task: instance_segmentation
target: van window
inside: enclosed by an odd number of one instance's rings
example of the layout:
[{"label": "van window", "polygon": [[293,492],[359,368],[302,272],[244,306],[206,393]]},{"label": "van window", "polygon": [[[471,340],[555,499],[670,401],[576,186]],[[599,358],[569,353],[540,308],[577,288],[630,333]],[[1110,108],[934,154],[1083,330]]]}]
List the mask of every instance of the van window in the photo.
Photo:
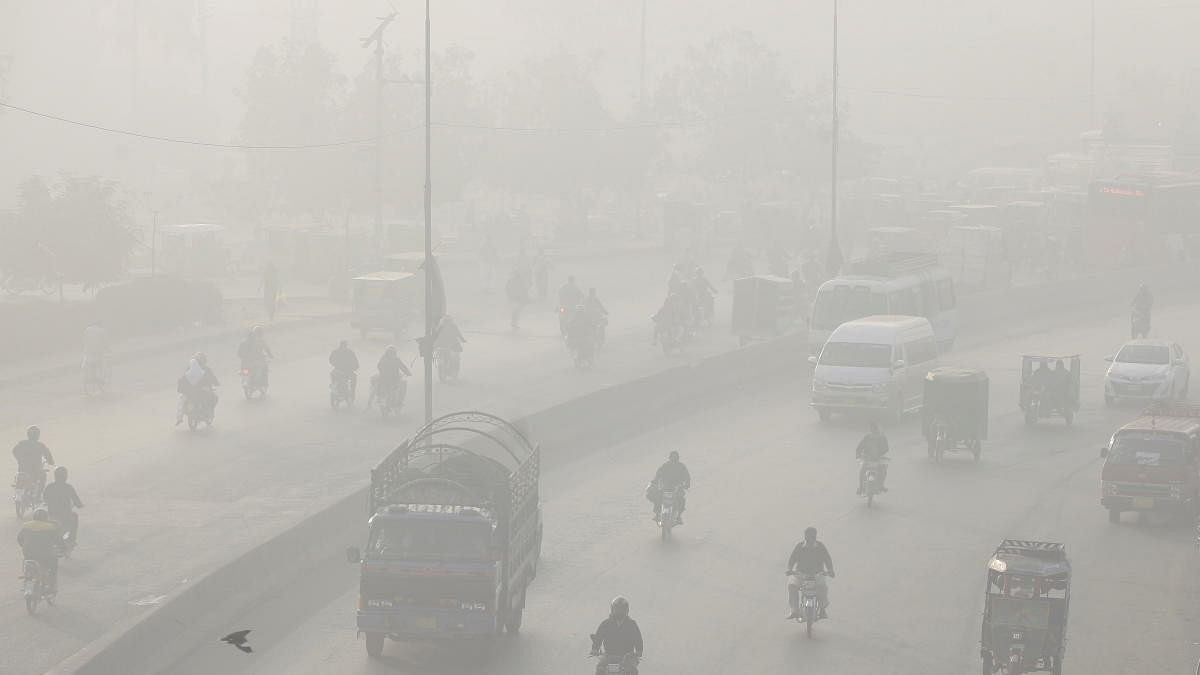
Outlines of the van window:
[{"label": "van window", "polygon": [[819,292],[813,309],[812,326],[818,329],[831,330],[846,322],[877,314],[887,314],[887,297],[880,293],[873,293],[868,286],[848,286],[840,285],[832,288],[823,289]]},{"label": "van window", "polygon": [[917,340],[906,345],[906,356],[910,364],[921,364],[930,362],[936,360],[938,354],[935,340],[931,337],[925,337]]},{"label": "van window", "polygon": [[942,311],[946,311],[955,307],[956,301],[952,279],[947,279],[938,280],[937,284],[939,304]]},{"label": "van window", "polygon": [[818,365],[881,368],[887,368],[892,366],[892,345],[849,342],[831,342],[826,343],[821,352]]},{"label": "van window", "polygon": [[1109,463],[1117,465],[1158,466],[1180,466],[1188,460],[1185,443],[1178,437],[1162,434],[1134,432],[1120,435],[1112,447],[1108,459]]}]

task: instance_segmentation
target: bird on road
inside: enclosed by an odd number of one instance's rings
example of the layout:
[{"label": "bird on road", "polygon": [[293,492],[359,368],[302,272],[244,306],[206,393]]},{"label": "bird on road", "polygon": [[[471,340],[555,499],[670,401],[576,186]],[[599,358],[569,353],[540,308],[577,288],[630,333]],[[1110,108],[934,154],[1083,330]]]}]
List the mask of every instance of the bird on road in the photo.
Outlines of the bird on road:
[{"label": "bird on road", "polygon": [[235,647],[245,653],[251,653],[252,649],[247,643],[247,636],[252,630],[241,630],[229,634],[220,640]]}]

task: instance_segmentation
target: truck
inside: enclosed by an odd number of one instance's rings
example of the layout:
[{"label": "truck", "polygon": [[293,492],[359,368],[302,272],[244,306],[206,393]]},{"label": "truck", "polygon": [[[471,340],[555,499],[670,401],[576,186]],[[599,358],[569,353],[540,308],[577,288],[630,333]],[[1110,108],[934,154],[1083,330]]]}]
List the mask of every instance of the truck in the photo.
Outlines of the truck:
[{"label": "truck", "polygon": [[449,414],[432,421],[395,449],[372,470],[368,504],[368,529],[366,547],[347,549],[348,561],[360,565],[360,584],[356,623],[370,657],[380,657],[385,641],[472,643],[485,646],[504,631],[516,635],[522,624],[527,590],[537,571],[543,526],[539,495],[540,450],[514,424],[486,412],[468,411]]},{"label": "truck", "polygon": [[1101,474],[1101,505],[1108,510],[1110,522],[1118,522],[1124,511],[1157,511],[1194,519],[1200,510],[1200,405],[1177,402],[1157,405],[1145,410],[1141,417],[1121,427],[1112,437],[1109,445],[1102,448],[1100,453],[1105,459]]}]

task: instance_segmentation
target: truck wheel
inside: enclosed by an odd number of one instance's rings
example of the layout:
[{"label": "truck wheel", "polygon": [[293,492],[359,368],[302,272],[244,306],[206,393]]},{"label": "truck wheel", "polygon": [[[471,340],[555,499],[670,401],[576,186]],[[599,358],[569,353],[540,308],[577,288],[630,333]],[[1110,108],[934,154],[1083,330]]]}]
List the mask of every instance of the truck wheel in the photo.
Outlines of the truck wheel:
[{"label": "truck wheel", "polygon": [[983,657],[982,670],[983,675],[993,675],[994,671],[992,653],[984,653]]},{"label": "truck wheel", "polygon": [[366,649],[369,656],[376,659],[382,655],[385,637],[382,633],[366,633],[365,637]]},{"label": "truck wheel", "polygon": [[1110,508],[1108,518],[1110,523],[1120,523],[1121,511],[1120,510]]},{"label": "truck wheel", "polygon": [[509,635],[514,635],[519,632],[523,621],[523,611],[525,603],[525,589],[522,589],[518,601],[513,602],[505,619],[505,627]]}]

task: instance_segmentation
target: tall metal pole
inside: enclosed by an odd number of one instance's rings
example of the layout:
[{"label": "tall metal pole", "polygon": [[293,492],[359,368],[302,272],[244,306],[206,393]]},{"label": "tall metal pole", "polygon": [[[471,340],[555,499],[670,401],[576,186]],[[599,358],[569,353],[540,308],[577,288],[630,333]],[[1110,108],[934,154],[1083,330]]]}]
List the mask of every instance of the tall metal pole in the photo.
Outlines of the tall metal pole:
[{"label": "tall metal pole", "polygon": [[[830,243],[831,259],[834,248],[838,246],[840,258],[840,249],[837,226],[838,192],[839,127],[838,95],[839,91],[838,46],[838,2],[834,0],[833,5],[833,60],[832,83],[832,132],[831,155],[831,184]],[[834,275],[838,270],[826,270],[827,274]]]},{"label": "tall metal pole", "polygon": [[1089,86],[1089,131],[1095,129],[1096,122],[1095,115],[1095,58],[1096,36],[1096,13],[1095,0],[1091,0],[1090,38]]},{"label": "tall metal pole", "polygon": [[384,56],[383,38],[385,30],[397,15],[394,13],[380,18],[380,24],[370,36],[362,39],[363,48],[375,44],[376,70],[375,133],[374,162],[375,219],[373,239],[375,249],[382,253],[384,249],[384,232],[382,210],[382,167],[383,121]]},{"label": "tall metal pole", "polygon": [[641,7],[640,42],[639,83],[639,112],[644,114],[646,109],[646,30],[647,0],[642,0]]},{"label": "tall metal pole", "polygon": [[424,200],[425,232],[425,328],[424,373],[425,419],[426,425],[433,420],[433,374],[434,368],[432,339],[434,332],[433,303],[432,246],[432,224],[431,203],[432,185],[431,162],[431,43],[430,16],[430,0],[426,0],[425,7],[425,153],[425,181]]},{"label": "tall metal pole", "polygon": [[158,230],[158,221],[159,213],[158,209],[153,211],[152,231],[151,254],[151,277],[156,277],[156,253]]}]

